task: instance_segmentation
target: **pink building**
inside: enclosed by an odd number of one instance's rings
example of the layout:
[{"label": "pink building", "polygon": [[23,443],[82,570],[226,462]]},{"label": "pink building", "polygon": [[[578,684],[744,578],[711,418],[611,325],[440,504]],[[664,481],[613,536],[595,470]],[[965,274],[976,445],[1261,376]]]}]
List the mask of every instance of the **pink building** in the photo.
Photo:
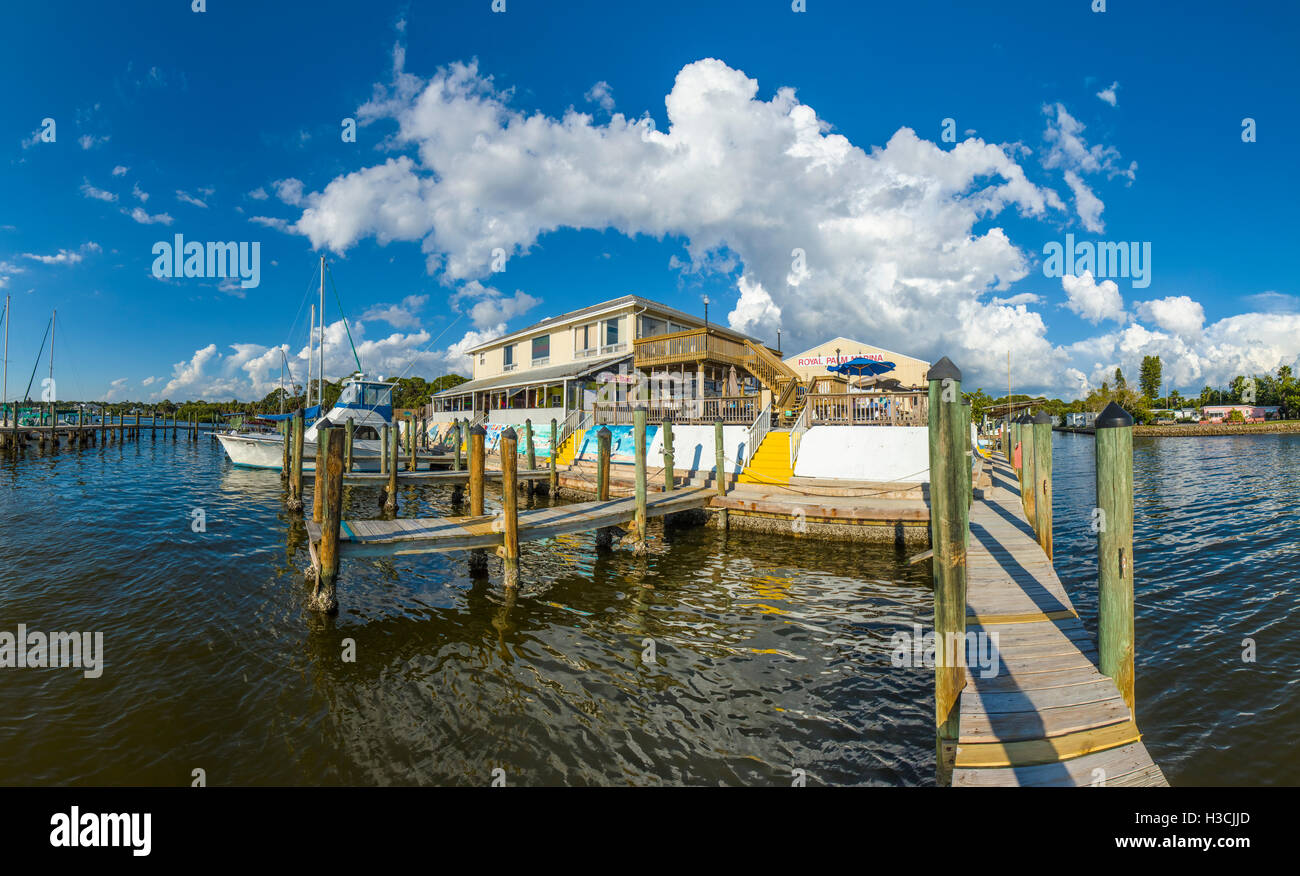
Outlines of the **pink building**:
[{"label": "pink building", "polygon": [[1266,406],[1237,404],[1235,405],[1214,405],[1202,407],[1201,412],[1203,418],[1207,421],[1213,423],[1225,421],[1233,410],[1240,411],[1246,422],[1261,422],[1267,419],[1276,419],[1279,415],[1279,406]]}]

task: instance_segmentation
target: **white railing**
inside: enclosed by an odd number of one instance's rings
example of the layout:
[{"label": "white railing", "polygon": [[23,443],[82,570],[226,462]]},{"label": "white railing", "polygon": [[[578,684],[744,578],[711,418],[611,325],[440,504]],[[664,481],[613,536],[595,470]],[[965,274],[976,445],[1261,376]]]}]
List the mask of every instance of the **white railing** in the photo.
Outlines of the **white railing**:
[{"label": "white railing", "polygon": [[789,444],[789,454],[790,472],[794,471],[798,453],[802,438],[811,426],[811,406],[807,404],[807,397],[805,397],[805,404],[790,431]]},{"label": "white railing", "polygon": [[754,456],[771,427],[771,404],[769,403],[759,414],[749,428],[743,465],[748,465]]},{"label": "white railing", "polygon": [[552,437],[552,444],[553,452],[558,452],[568,438],[580,430],[589,427],[591,418],[591,412],[579,409],[571,411],[567,414],[563,423],[560,428],[560,435]]}]

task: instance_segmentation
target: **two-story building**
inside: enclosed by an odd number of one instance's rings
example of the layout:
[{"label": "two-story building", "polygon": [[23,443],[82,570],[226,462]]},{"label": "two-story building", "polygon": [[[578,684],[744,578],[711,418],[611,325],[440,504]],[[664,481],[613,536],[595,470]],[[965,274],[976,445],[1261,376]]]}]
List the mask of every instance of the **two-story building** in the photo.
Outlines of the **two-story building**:
[{"label": "two-story building", "polygon": [[468,418],[498,424],[562,422],[576,411],[597,414],[597,422],[623,423],[635,400],[651,405],[655,417],[709,421],[724,414],[728,422],[751,422],[759,411],[763,390],[781,389],[786,370],[775,352],[758,340],[649,299],[628,295],[547,319],[470,349],[472,380],[434,396],[429,418],[432,423]]}]

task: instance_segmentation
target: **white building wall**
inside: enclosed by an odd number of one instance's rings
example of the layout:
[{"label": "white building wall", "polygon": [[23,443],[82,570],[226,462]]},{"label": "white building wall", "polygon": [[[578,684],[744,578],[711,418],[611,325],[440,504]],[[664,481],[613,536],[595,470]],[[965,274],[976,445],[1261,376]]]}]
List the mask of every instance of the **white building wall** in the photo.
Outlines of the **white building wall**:
[{"label": "white building wall", "polygon": [[814,426],[804,435],[800,444],[794,475],[812,478],[833,478],[882,482],[895,481],[914,483],[929,482],[928,427]]}]

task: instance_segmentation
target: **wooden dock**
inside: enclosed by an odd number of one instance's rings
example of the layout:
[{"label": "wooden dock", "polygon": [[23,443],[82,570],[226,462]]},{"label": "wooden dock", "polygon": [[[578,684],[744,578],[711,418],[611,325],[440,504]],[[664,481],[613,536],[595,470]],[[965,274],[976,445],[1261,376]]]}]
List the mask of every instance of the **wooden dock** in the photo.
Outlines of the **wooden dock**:
[{"label": "wooden dock", "polygon": [[993,486],[974,498],[969,513],[970,540],[967,555],[966,633],[996,635],[997,666],[987,679],[979,666],[968,666],[960,703],[960,726],[952,778],[952,786],[1165,786],[1168,782],[1145,748],[1133,716],[1114,681],[1097,670],[1098,653],[1026,517],[1016,474],[1009,462],[995,455],[990,464]]},{"label": "wooden dock", "polygon": [[[341,558],[372,556],[400,556],[496,547],[503,545],[504,532],[500,519],[493,514],[472,517],[404,518],[389,520],[341,521],[338,550]],[[518,541],[538,540],[571,533],[624,525],[633,521],[637,505],[635,498],[583,502],[518,511]],[[707,507],[715,492],[712,488],[698,487],[651,495],[646,502],[647,518]],[[306,522],[314,565],[318,563],[317,550],[322,531],[322,525],[308,518]]]},{"label": "wooden dock", "polygon": [[[396,473],[397,484],[452,485],[469,485],[471,475],[469,470],[424,470],[410,471],[403,468]],[[389,473],[376,471],[359,472],[355,471],[342,474],[344,484],[382,486],[389,482]],[[518,482],[535,482],[549,480],[550,469],[520,469],[515,476]],[[503,471],[486,469],[483,474],[486,482],[502,482]],[[304,480],[314,480],[315,470],[304,465],[302,473]],[[434,462],[449,463],[449,459],[445,460],[438,457],[433,457]]]}]

